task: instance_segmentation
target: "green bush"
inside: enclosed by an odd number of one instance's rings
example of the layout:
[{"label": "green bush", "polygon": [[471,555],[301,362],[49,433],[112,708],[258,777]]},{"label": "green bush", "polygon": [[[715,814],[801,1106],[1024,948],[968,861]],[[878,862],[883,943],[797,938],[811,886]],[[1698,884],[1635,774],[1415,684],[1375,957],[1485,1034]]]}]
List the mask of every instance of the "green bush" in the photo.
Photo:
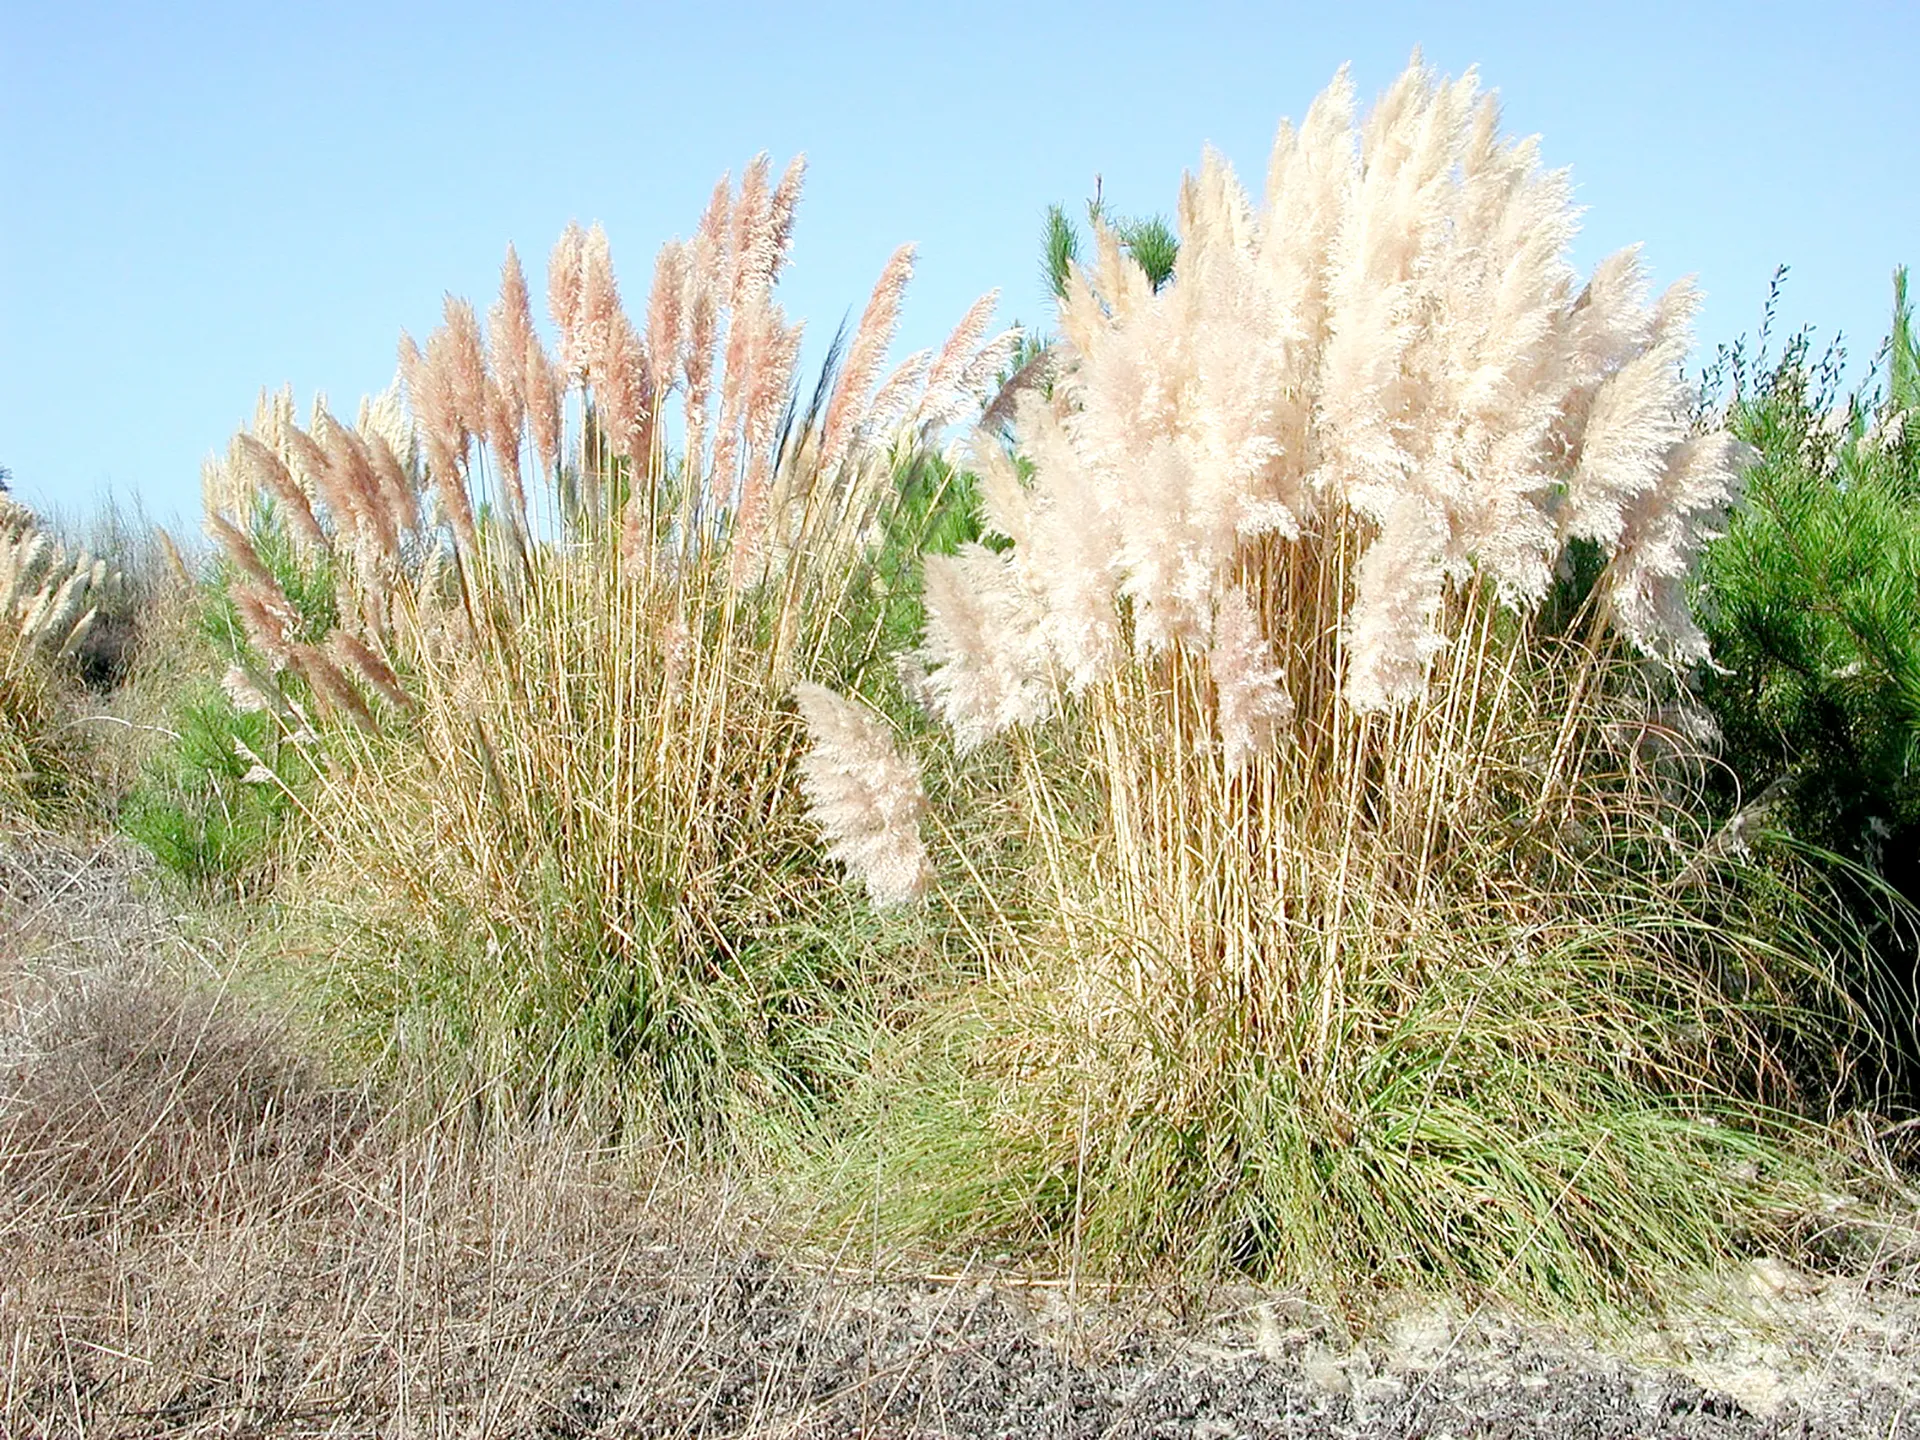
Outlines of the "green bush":
[{"label": "green bush", "polygon": [[281,756],[275,729],[266,713],[241,714],[218,688],[204,683],[192,691],[172,716],[176,740],[152,759],[124,805],[120,823],[127,834],[150,851],[165,869],[192,885],[211,892],[243,894],[259,889],[271,875],[277,846],[294,811],[294,787],[304,782],[309,767],[290,751],[269,766],[277,777],[270,781],[254,772],[255,761],[246,756]]},{"label": "green bush", "polygon": [[1751,798],[1773,785],[1784,791],[1798,832],[1840,853],[1872,863],[1910,854],[1920,813],[1920,459],[1913,343],[1903,270],[1897,277],[1894,328],[1887,345],[1887,384],[1837,396],[1838,351],[1816,361],[1805,332],[1790,340],[1777,360],[1730,355],[1729,426],[1755,453],[1745,476],[1745,498],[1726,535],[1707,552],[1703,580],[1716,669],[1707,683],[1726,733],[1727,753]]},{"label": "green bush", "polygon": [[1765,328],[1754,354],[1738,345],[1722,356],[1715,378],[1724,389],[1728,428],[1753,449],[1740,504],[1725,536],[1706,551],[1700,609],[1716,661],[1701,683],[1724,732],[1728,809],[1746,811],[1740,828],[1772,811],[1788,834],[1843,861],[1837,884],[1873,928],[1894,976],[1862,975],[1856,983],[1875,1004],[1905,1058],[1903,1085],[1911,1086],[1920,1054],[1912,993],[1916,948],[1904,905],[1920,901],[1920,420],[1920,383],[1904,269],[1896,274],[1892,328],[1872,377],[1850,395],[1841,393],[1842,353],[1836,344],[1818,356],[1804,330],[1769,357]]},{"label": "green bush", "polygon": [[[121,805],[120,827],[148,850],[166,870],[203,891],[240,895],[263,891],[273,878],[281,845],[298,835],[293,820],[316,763],[306,752],[318,741],[294,712],[274,713],[286,705],[279,687],[258,683],[271,667],[248,638],[233,601],[230,567],[222,562],[181,606],[188,612],[169,637],[178,652],[171,663],[196,678],[163,684],[162,711],[152,728],[170,736],[146,758]],[[276,576],[296,615],[303,639],[323,635],[338,617],[334,578],[325,566],[302,565],[274,506],[261,502],[252,512],[249,534],[262,563]],[[206,675],[202,667],[228,671],[224,686]],[[296,704],[306,696],[296,679],[286,682]]]}]

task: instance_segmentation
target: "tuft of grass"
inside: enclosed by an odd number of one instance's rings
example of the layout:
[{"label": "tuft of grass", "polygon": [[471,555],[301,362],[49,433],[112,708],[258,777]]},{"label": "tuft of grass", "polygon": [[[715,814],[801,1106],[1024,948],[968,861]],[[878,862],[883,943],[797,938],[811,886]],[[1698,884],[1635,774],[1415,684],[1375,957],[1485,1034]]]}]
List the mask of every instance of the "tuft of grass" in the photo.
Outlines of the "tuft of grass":
[{"label": "tuft of grass", "polygon": [[[1686,673],[1706,652],[1679,585],[1733,489],[1735,444],[1722,432],[1689,433],[1676,324],[1686,292],[1647,310],[1627,258],[1608,262],[1583,296],[1539,240],[1572,234],[1568,194],[1527,147],[1496,142],[1492,103],[1414,67],[1363,127],[1342,78],[1298,134],[1282,127],[1267,208],[1257,212],[1217,156],[1182,187],[1181,265],[1161,285],[1116,244],[1062,297],[1060,358],[1049,395],[1029,394],[1011,432],[975,437],[989,526],[1010,544],[929,558],[925,691],[952,734],[926,740],[944,839],[940,904],[971,945],[971,972],[906,1019],[867,1088],[817,1140],[818,1175],[837,1176],[842,1218],[960,1241],[973,1232],[1067,1269],[1247,1272],[1346,1298],[1386,1282],[1481,1291],[1569,1309],[1645,1300],[1675,1274],[1764,1245],[1815,1183],[1802,1155],[1831,1111],[1869,1095],[1875,1028],[1839,982],[1864,949],[1845,917],[1745,860],[1706,802],[1706,724]],[[1482,150],[1423,149],[1478,104]],[[1414,223],[1403,199],[1433,197],[1445,224]],[[1332,241],[1349,231],[1394,238],[1362,254]]]},{"label": "tuft of grass", "polygon": [[14,638],[0,632],[0,818],[10,823],[37,826],[52,823],[71,813],[84,792],[87,769],[80,736],[72,729],[55,680],[38,656]]},{"label": "tuft of grass", "polygon": [[[413,1429],[428,1415],[485,1434],[549,1428],[556,1414],[640,1424],[663,1402],[724,1423],[727,1411],[707,1393],[735,1358],[725,1340],[747,1326],[724,1306],[734,1294],[752,1295],[753,1238],[721,1223],[729,1197],[639,1183],[571,1124],[479,1128],[444,1097],[336,1086],[287,1031],[217,981],[182,982],[165,958],[172,929],[126,893],[127,878],[99,856],[23,856],[7,846],[0,861],[0,1191],[0,1348],[0,1432],[25,1438],[317,1425]],[[635,1325],[629,1305],[645,1301],[649,1324]]]},{"label": "tuft of grass", "polygon": [[[184,836],[178,809],[155,814],[153,840],[215,870],[278,817],[299,837],[274,894],[294,912],[300,988],[332,1036],[361,1060],[401,1070],[437,1067],[449,1089],[507,1113],[574,1103],[614,1130],[660,1136],[701,1154],[731,1145],[739,1116],[813,1104],[845,1072],[838,1032],[872,1025],[877,955],[915,927],[870,916],[841,893],[802,802],[797,682],[886,695],[895,685],[886,659],[914,619],[915,556],[941,530],[968,523],[950,471],[928,458],[929,440],[1000,368],[1010,337],[983,344],[991,303],[976,305],[940,354],[882,373],[912,252],[895,253],[856,327],[807,391],[793,370],[798,337],[771,299],[799,166],[772,191],[763,156],[735,192],[724,187],[692,248],[668,247],[648,324],[665,330],[692,285],[684,335],[653,335],[654,363],[618,302],[603,234],[569,230],[554,254],[563,369],[545,359],[513,256],[483,346],[473,311],[460,302],[406,366],[414,424],[372,402],[353,428],[320,411],[302,430],[288,398],[268,403],[209,487],[239,689],[276,739],[270,748],[221,711],[202,718],[244,773],[201,753],[187,762],[220,781]],[[477,385],[516,414],[481,431],[463,397]],[[759,226],[774,240],[725,256]],[[258,787],[237,811],[235,783]]]},{"label": "tuft of grass", "polygon": [[0,1167],[15,1207],[61,1229],[155,1225],[167,1217],[209,1220],[298,1187],[309,1169],[330,1153],[350,1148],[368,1123],[363,1097],[325,1087],[315,1066],[289,1047],[283,1023],[259,1014],[231,992],[184,990],[166,975],[100,971],[68,981],[44,1002],[23,1042],[29,1053],[5,1093],[0,1126]]}]

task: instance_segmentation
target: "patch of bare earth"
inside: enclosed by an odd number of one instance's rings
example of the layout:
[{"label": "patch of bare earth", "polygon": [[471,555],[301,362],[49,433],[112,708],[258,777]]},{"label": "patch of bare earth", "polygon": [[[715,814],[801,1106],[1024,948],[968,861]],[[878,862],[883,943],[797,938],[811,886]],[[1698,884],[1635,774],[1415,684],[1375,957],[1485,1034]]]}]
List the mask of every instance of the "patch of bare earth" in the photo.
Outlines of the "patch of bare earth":
[{"label": "patch of bare earth", "polygon": [[203,1435],[718,1436],[1874,1436],[1920,1435],[1920,1290],[1897,1232],[1856,1266],[1818,1278],[1784,1265],[1761,1265],[1668,1324],[1608,1354],[1498,1313],[1403,1308],[1358,1337],[1299,1301],[1273,1292],[1219,1290],[1205,1300],[1071,1295],[1067,1285],[984,1270],[931,1277],[794,1256],[738,1195],[646,1178],[558,1132],[482,1137],[462,1120],[401,1125],[363,1092],[330,1085],[275,1026],[220,988],[220,967],[142,896],[127,858],[16,838],[0,846],[0,1433],[10,1437]]}]

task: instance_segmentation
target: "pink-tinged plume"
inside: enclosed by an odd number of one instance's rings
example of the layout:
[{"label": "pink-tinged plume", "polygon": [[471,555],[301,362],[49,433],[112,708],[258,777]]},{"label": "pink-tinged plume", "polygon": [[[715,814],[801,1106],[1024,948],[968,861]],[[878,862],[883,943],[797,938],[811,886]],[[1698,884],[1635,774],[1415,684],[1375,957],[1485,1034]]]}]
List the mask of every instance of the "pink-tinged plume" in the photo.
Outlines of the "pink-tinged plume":
[{"label": "pink-tinged plume", "polygon": [[896,250],[883,269],[848,348],[839,383],[835,389],[824,419],[819,463],[822,473],[830,473],[845,457],[866,413],[867,402],[896,327],[901,299],[913,270],[914,248],[910,243]]},{"label": "pink-tinged plume", "polygon": [[503,264],[500,296],[489,312],[487,328],[488,386],[488,432],[512,514],[518,527],[524,531],[527,519],[527,503],[521,476],[521,447],[528,406],[527,348],[538,343],[533,327],[529,294],[517,254],[510,244]]},{"label": "pink-tinged plume", "polygon": [[524,370],[527,413],[535,450],[543,476],[553,476],[557,463],[562,432],[564,380],[537,337],[530,337],[525,350]]},{"label": "pink-tinged plume", "polygon": [[805,155],[801,153],[791,160],[773,194],[769,205],[768,232],[774,259],[769,272],[769,283],[776,279],[788,260],[797,207],[803,186],[806,167]]},{"label": "pink-tinged plume", "polygon": [[582,323],[581,306],[586,234],[576,222],[570,222],[553,248],[548,264],[548,293],[549,311],[558,329],[560,340],[558,363],[564,374],[575,375],[583,362],[579,352],[579,333]]},{"label": "pink-tinged plume", "polygon": [[682,353],[682,377],[685,383],[686,438],[684,462],[690,475],[704,474],[707,467],[706,447],[714,409],[713,382],[719,326],[730,280],[731,210],[730,180],[725,177],[717,184],[689,251],[684,306],[685,341]]},{"label": "pink-tinged plume", "polygon": [[517,410],[523,412],[527,402],[525,359],[528,345],[535,340],[529,293],[522,267],[514,247],[509,245],[502,266],[500,295],[489,311],[487,329],[487,352],[491,372]]},{"label": "pink-tinged plume", "polygon": [[360,433],[377,483],[382,504],[386,512],[386,524],[398,535],[416,529],[420,523],[415,486],[386,435],[370,424],[363,424]]},{"label": "pink-tinged plume", "polygon": [[330,550],[328,538],[316,519],[307,495],[293,478],[280,456],[254,436],[243,431],[234,436],[230,450],[229,469],[245,477],[273,498],[284,516],[296,545],[312,553],[325,554]]},{"label": "pink-tinged plume", "polygon": [[483,342],[477,317],[470,302],[448,295],[444,305],[444,324],[429,340],[429,356],[437,355],[459,425],[469,435],[485,435],[488,424],[488,379]]},{"label": "pink-tinged plume", "polygon": [[663,246],[658,254],[647,309],[647,351],[651,368],[652,387],[656,398],[663,398],[678,379],[684,359],[686,309],[689,287],[690,254],[684,242],[672,241]]},{"label": "pink-tinged plume", "polygon": [[752,294],[769,286],[774,258],[771,240],[771,196],[768,189],[769,157],[763,151],[750,162],[743,176],[740,190],[731,215],[731,247],[732,269],[728,289],[730,309],[738,310],[745,305]]},{"label": "pink-tinged plume", "polygon": [[462,472],[469,436],[459,417],[459,403],[449,371],[452,366],[444,330],[431,337],[424,357],[403,331],[399,364],[411,407],[425,443],[429,481],[461,548],[470,553],[477,550],[477,534]]}]

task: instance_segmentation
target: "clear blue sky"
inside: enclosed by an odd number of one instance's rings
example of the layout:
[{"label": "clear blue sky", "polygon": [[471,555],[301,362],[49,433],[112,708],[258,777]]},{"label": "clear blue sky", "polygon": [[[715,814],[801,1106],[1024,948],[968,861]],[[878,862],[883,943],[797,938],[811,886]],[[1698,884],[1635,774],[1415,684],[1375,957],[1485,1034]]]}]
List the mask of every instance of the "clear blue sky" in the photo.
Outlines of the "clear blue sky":
[{"label": "clear blue sky", "polygon": [[1002,287],[1005,318],[1044,319],[1036,244],[1044,206],[1089,195],[1096,172],[1120,211],[1170,210],[1178,178],[1211,140],[1257,188],[1276,121],[1298,116],[1343,61],[1369,97],[1395,77],[1416,44],[1444,71],[1478,65],[1516,133],[1541,133],[1548,163],[1570,166],[1587,216],[1578,262],[1641,239],[1659,280],[1695,271],[1708,292],[1702,349],[1755,326],[1774,265],[1793,265],[1783,318],[1845,332],[1863,357],[1884,331],[1894,264],[1920,258],[1920,90],[1913,74],[1920,4],[1616,3],[1443,6],[1166,3],[557,5],[98,4],[8,0],[0,9],[0,459],[29,503],[80,509],[109,484],[164,517],[196,515],[199,462],[248,415],[257,389],[292,381],[302,405],[320,388],[343,410],[390,379],[399,329],[429,330],[445,289],[486,301],[508,240],[536,272],[568,219],[605,222],[631,303],[638,303],[658,244],[690,228],[713,181],[760,150],[808,153],[812,170],[784,298],[818,338],[860,302],[894,244],[921,244],[901,345],[929,344],[981,290]]}]

